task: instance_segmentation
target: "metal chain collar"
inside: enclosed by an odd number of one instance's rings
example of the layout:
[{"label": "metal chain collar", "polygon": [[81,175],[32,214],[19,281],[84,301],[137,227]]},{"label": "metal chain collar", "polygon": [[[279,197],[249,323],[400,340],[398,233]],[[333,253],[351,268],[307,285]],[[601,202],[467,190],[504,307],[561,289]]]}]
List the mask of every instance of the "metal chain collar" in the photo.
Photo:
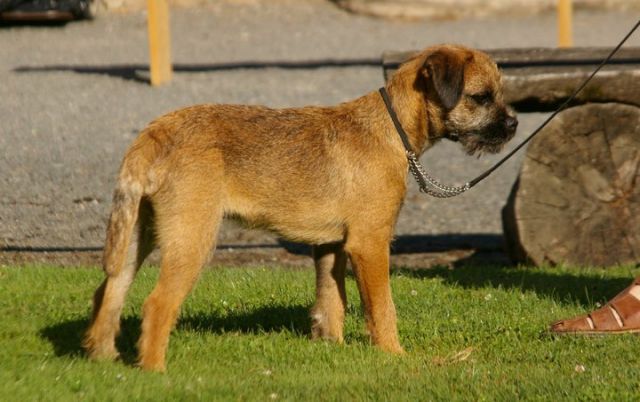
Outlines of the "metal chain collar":
[{"label": "metal chain collar", "polygon": [[419,185],[421,192],[437,198],[448,198],[456,196],[470,189],[470,186],[468,182],[461,186],[449,186],[441,184],[438,180],[433,177],[426,172],[413,151],[407,150],[406,153],[409,165],[409,169],[412,174]]},{"label": "metal chain collar", "polygon": [[385,87],[381,87],[379,91],[389,115],[403,144],[408,161],[409,169],[418,183],[421,192],[437,198],[447,198],[456,196],[466,191],[471,187],[469,183],[457,187],[444,185],[428,174],[420,163],[416,155],[413,151],[407,135],[402,126],[394,109],[390,98]]}]

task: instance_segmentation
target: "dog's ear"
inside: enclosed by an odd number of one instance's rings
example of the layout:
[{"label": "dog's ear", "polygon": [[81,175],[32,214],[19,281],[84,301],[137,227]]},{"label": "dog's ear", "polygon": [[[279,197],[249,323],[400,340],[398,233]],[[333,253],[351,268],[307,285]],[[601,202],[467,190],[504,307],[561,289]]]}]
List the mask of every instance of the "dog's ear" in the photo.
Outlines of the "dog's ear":
[{"label": "dog's ear", "polygon": [[444,49],[440,49],[430,54],[426,59],[423,67],[422,72],[431,83],[442,104],[447,111],[453,109],[460,99],[464,88],[464,69],[467,62],[467,58],[452,51]]}]

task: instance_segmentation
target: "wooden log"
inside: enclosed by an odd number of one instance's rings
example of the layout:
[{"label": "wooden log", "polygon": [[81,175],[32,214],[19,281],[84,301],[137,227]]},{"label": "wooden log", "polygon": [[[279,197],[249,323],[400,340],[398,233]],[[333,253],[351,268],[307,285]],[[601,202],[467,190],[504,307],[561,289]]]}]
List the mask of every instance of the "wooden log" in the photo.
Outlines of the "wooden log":
[{"label": "wooden log", "polygon": [[[495,59],[503,74],[505,100],[518,111],[525,112],[553,110],[568,98],[571,94],[608,54],[611,50],[607,48],[575,48],[561,49],[539,48],[488,50],[487,53]],[[618,102],[640,106],[640,48],[622,48],[609,65],[604,68],[582,92],[572,105],[576,105],[592,102]],[[401,62],[411,57],[416,52],[385,52],[383,56],[383,68],[385,79],[389,78],[397,68]]]},{"label": "wooden log", "polygon": [[517,181],[503,210],[503,223],[508,253],[516,261],[527,261],[536,264],[564,264],[584,266],[605,266],[640,263],[640,107],[609,103],[605,104],[589,104],[568,109],[559,114],[530,144]]}]

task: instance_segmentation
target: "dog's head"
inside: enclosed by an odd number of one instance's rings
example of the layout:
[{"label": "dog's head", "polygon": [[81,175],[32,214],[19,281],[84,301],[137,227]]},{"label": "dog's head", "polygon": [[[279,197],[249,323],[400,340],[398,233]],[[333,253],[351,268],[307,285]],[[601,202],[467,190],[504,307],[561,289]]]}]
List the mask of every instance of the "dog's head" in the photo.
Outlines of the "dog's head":
[{"label": "dog's head", "polygon": [[439,111],[444,137],[461,143],[468,154],[485,152],[494,153],[500,151],[503,145],[514,136],[518,122],[514,112],[504,103],[501,76],[495,62],[487,54],[460,46],[440,46],[428,50],[416,84],[421,86],[427,97],[427,102],[435,102]]}]

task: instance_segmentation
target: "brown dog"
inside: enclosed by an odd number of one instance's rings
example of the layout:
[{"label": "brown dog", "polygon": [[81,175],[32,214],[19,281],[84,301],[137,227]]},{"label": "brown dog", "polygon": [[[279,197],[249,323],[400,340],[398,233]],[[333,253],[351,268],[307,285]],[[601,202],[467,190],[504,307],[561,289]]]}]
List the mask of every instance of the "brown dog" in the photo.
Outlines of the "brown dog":
[{"label": "brown dog", "polygon": [[[347,255],[352,263],[364,307],[368,329],[374,343],[385,351],[401,353],[389,281],[389,247],[396,219],[405,194],[408,165],[404,149],[378,91],[334,107],[312,107],[276,110],[258,106],[200,105],[175,111],[152,122],[136,139],[123,160],[114,196],[104,255],[104,267],[107,277],[95,293],[93,319],[83,344],[92,358],[116,358],[115,340],[125,295],[142,261],[157,244],[161,249],[162,261],[159,281],[144,305],[142,331],[139,343],[139,363],[145,369],[164,370],[168,339],[182,303],[195,282],[210,250],[214,247],[217,230],[224,215],[275,231],[287,239],[312,244],[317,274],[317,300],[312,310],[313,337],[342,341],[346,300],[344,282]],[[470,154],[483,151],[496,152],[513,135],[517,121],[503,103],[500,74],[494,62],[483,53],[458,46],[430,47],[401,66],[386,87],[415,153],[420,154],[444,137],[458,140]]]}]

